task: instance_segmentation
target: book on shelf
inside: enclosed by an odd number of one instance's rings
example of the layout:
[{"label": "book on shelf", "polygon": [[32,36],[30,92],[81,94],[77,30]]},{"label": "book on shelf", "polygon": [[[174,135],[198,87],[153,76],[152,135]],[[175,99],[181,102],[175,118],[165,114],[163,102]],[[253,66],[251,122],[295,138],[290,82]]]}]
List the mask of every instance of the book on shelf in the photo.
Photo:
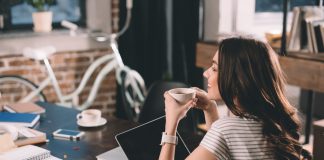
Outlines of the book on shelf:
[{"label": "book on shelf", "polygon": [[300,42],[300,38],[301,26],[300,26],[302,18],[301,17],[301,11],[300,7],[294,7],[293,10],[293,17],[290,31],[290,35],[288,39],[288,43],[287,47],[288,47],[287,49],[291,51],[297,51],[301,49]]},{"label": "book on shelf", "polygon": [[26,103],[17,103],[6,105],[3,106],[3,109],[9,112],[16,113],[31,113],[38,114],[45,113],[45,109],[42,107],[34,103],[28,102]]},{"label": "book on shelf", "polygon": [[319,52],[320,44],[318,37],[315,32],[313,22],[319,19],[324,19],[324,8],[319,6],[301,6],[297,7],[294,7],[293,12],[293,17],[290,31],[290,35],[288,39],[287,48],[288,51],[298,51],[306,49],[311,53],[315,53]]},{"label": "book on shelf", "polygon": [[318,26],[314,26],[314,31],[315,37],[317,44],[317,53],[324,52],[324,48],[323,37],[322,37],[320,25],[316,25]]},{"label": "book on shelf", "polygon": [[46,137],[46,133],[25,127],[17,127],[19,135],[18,137],[19,138],[14,141],[15,145],[19,147],[20,146],[29,145],[33,144],[42,143],[46,142],[47,138]]},{"label": "book on shelf", "polygon": [[320,24],[319,26],[320,30],[320,32],[322,39],[322,43],[323,47],[322,45],[323,49],[322,47],[323,50],[320,50],[320,52],[324,52],[324,28],[324,24]]},{"label": "book on shelf", "polygon": [[311,20],[312,22],[312,17],[307,18],[305,19],[306,25],[307,42],[307,47],[309,52],[311,53],[315,53],[313,38],[312,27]]},{"label": "book on shelf", "polygon": [[40,147],[32,145],[28,145],[24,146],[12,149],[6,152],[0,154],[0,160],[60,160],[60,159],[51,155],[50,151]]},{"label": "book on shelf", "polygon": [[321,21],[317,23],[317,22],[312,23],[314,32],[314,34],[316,41],[317,53],[322,52],[324,52],[324,43],[323,39],[324,37],[322,36],[321,29],[321,23],[323,23],[324,25],[324,19],[322,20]]},{"label": "book on shelf", "polygon": [[324,46],[323,48],[324,42],[324,38],[321,33],[321,25],[324,25],[324,18],[320,18],[322,19],[312,21],[311,24],[312,24],[313,34],[314,34],[313,37],[315,42],[314,43],[315,53],[324,52]]},{"label": "book on shelf", "polygon": [[311,17],[306,19],[307,25],[307,29],[308,43],[308,47],[310,52],[315,54],[323,50],[322,48],[323,44],[323,40],[320,31],[320,24],[323,24],[324,22],[324,18],[318,17]]},{"label": "book on shelf", "polygon": [[4,124],[15,125],[19,126],[32,127],[39,121],[40,117],[41,116],[37,114],[25,113],[16,113],[4,112],[0,112],[0,124]]}]

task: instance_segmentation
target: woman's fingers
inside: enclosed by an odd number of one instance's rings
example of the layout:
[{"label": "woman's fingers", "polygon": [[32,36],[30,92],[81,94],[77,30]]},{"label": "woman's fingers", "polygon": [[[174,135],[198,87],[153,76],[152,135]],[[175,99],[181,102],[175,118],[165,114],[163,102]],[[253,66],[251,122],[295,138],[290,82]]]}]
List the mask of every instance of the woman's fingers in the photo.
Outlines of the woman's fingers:
[{"label": "woman's fingers", "polygon": [[196,92],[196,96],[201,97],[207,96],[207,92],[201,89],[196,87],[192,87],[192,90],[193,88]]},{"label": "woman's fingers", "polygon": [[171,101],[169,100],[171,100],[172,102],[173,98],[167,91],[164,93],[164,96],[165,100]]},{"label": "woman's fingers", "polygon": [[206,93],[204,92],[196,92],[196,97],[200,98],[207,97]]},{"label": "woman's fingers", "polygon": [[185,104],[184,107],[184,108],[189,109],[196,106],[197,98],[194,98],[192,99]]},{"label": "woman's fingers", "polygon": [[193,89],[200,92],[205,92],[205,91],[197,87],[190,87]]},{"label": "woman's fingers", "polygon": [[165,91],[164,93],[164,97],[165,99],[168,95],[169,97],[168,91]]},{"label": "woman's fingers", "polygon": [[191,107],[196,107],[198,99],[199,98],[194,98],[192,104],[193,106]]}]

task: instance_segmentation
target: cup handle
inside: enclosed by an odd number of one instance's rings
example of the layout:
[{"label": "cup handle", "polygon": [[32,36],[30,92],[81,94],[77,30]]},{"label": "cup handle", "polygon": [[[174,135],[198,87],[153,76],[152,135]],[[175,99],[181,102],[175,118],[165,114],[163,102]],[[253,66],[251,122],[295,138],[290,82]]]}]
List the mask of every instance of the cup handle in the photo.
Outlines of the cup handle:
[{"label": "cup handle", "polygon": [[82,118],[82,116],[79,112],[79,115],[78,113],[76,117],[78,120]]}]

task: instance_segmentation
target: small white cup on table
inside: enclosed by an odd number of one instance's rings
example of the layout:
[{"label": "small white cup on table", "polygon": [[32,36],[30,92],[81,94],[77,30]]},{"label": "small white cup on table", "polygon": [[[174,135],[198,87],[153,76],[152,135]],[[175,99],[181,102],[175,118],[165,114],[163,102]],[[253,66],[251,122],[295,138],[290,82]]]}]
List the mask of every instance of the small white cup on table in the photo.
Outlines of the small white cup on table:
[{"label": "small white cup on table", "polygon": [[95,124],[99,122],[101,118],[101,111],[97,109],[89,109],[85,110],[78,114],[76,118],[77,118],[78,121],[82,121],[83,123],[90,124]]}]

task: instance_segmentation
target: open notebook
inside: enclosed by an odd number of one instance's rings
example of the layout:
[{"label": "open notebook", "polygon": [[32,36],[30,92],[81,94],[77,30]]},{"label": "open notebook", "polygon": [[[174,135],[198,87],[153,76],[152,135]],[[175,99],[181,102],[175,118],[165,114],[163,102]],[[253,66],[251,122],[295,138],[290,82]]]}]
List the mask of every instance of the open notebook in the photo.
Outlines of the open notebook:
[{"label": "open notebook", "polygon": [[10,150],[11,151],[5,152],[0,154],[0,160],[60,160],[60,159],[55,157],[50,154],[50,151],[47,150],[36,146],[30,145],[26,145],[28,146],[24,146]]}]

